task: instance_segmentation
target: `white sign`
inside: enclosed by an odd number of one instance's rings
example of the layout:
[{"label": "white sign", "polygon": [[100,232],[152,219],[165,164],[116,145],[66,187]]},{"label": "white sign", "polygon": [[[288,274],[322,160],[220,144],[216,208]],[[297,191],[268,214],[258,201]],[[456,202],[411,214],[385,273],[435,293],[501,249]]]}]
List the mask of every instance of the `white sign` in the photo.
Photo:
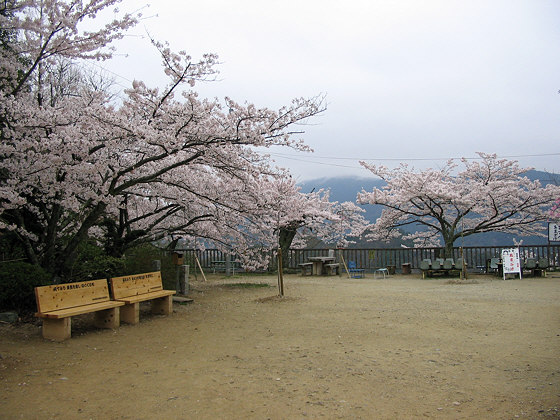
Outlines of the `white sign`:
[{"label": "white sign", "polygon": [[560,224],[556,223],[549,222],[548,229],[548,240],[552,242],[559,241],[560,241]]},{"label": "white sign", "polygon": [[519,273],[521,279],[521,265],[519,253],[519,248],[513,248],[511,249],[502,249],[502,257],[503,269],[504,281],[506,273]]}]

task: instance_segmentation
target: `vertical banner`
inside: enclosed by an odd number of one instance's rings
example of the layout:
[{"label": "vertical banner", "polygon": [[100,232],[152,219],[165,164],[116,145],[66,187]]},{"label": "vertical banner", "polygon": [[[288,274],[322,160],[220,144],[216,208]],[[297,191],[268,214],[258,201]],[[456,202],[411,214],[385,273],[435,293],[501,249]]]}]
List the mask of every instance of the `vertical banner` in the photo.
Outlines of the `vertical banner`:
[{"label": "vertical banner", "polygon": [[503,275],[504,281],[507,273],[519,273],[520,279],[522,276],[520,257],[519,250],[518,248],[513,248],[511,249],[503,249],[502,253]]},{"label": "vertical banner", "polygon": [[556,223],[549,222],[548,227],[548,238],[549,242],[555,242],[560,241],[560,224]]}]

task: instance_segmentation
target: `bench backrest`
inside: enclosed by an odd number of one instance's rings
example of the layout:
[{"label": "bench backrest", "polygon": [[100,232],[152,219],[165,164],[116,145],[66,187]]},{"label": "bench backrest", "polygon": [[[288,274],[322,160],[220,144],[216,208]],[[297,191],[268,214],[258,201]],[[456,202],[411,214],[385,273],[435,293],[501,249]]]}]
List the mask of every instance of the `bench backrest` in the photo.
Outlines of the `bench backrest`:
[{"label": "bench backrest", "polygon": [[161,272],[155,272],[145,273],[129,276],[115,277],[111,279],[111,289],[114,300],[148,293],[156,291],[163,290],[161,275]]},{"label": "bench backrest", "polygon": [[533,258],[530,258],[526,260],[525,264],[525,268],[530,269],[535,269],[537,265],[537,260]]},{"label": "bench backrest", "polygon": [[423,270],[429,270],[431,267],[431,259],[423,259],[420,263],[420,269]]},{"label": "bench backrest", "polygon": [[47,286],[40,286],[35,288],[35,292],[37,307],[39,313],[44,313],[62,309],[66,309],[110,300],[108,285],[106,278],[88,281]]},{"label": "bench backrest", "polygon": [[539,269],[545,269],[549,267],[549,263],[548,258],[544,257],[540,257],[537,262],[538,264]]}]

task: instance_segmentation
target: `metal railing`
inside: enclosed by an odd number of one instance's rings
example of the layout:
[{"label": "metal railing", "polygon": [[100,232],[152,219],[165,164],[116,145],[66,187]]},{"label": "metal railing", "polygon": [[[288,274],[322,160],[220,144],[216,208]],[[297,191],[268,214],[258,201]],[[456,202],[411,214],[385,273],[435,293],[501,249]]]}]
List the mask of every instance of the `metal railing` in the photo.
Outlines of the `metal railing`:
[{"label": "metal railing", "polygon": [[[433,248],[388,248],[366,249],[339,249],[334,253],[338,260],[342,254],[345,262],[352,261],[356,262],[356,266],[371,271],[384,267],[395,267],[398,272],[404,264],[410,264],[411,269],[418,269],[421,261],[427,258],[432,259],[445,257],[443,248]],[[468,269],[472,271],[484,269],[491,258],[500,257],[502,249],[509,249],[513,246],[479,246],[477,247],[454,247],[453,252],[453,258],[456,259],[462,256],[466,261]],[[550,268],[560,268],[560,244],[554,245],[523,245],[519,247],[521,259],[534,258],[548,258]],[[203,268],[212,268],[212,261],[224,261],[226,257],[224,252],[216,249],[207,249],[203,251],[189,249],[180,251],[185,253],[185,263],[193,265],[195,252]],[[288,254],[288,262],[287,267],[291,269],[298,269],[298,264],[307,262],[309,257],[328,255],[329,249],[289,249]],[[269,268],[272,272],[276,266],[276,256],[273,252]],[[235,261],[236,257],[232,255],[231,260]]]}]

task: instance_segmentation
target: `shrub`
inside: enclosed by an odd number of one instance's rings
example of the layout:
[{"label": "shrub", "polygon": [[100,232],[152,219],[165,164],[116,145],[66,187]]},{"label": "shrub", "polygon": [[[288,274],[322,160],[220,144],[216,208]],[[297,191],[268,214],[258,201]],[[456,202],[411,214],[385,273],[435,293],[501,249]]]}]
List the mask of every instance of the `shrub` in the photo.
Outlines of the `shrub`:
[{"label": "shrub", "polygon": [[72,282],[108,278],[120,274],[124,269],[126,262],[124,258],[119,258],[106,255],[102,248],[92,243],[86,242],[79,247],[79,255],[73,267],[68,279],[64,279],[64,282]]},{"label": "shrub", "polygon": [[176,266],[173,264],[172,259],[168,252],[151,244],[143,244],[128,250],[125,254],[126,265],[125,270],[121,275],[136,274],[146,272],[150,272],[154,270],[153,263],[154,260],[161,260],[161,271],[163,286],[168,289],[174,289],[176,285]]},{"label": "shrub", "polygon": [[23,262],[8,262],[4,263],[0,263],[0,310],[14,310],[19,313],[32,312],[36,310],[34,287],[49,284],[50,275],[38,266]]}]

